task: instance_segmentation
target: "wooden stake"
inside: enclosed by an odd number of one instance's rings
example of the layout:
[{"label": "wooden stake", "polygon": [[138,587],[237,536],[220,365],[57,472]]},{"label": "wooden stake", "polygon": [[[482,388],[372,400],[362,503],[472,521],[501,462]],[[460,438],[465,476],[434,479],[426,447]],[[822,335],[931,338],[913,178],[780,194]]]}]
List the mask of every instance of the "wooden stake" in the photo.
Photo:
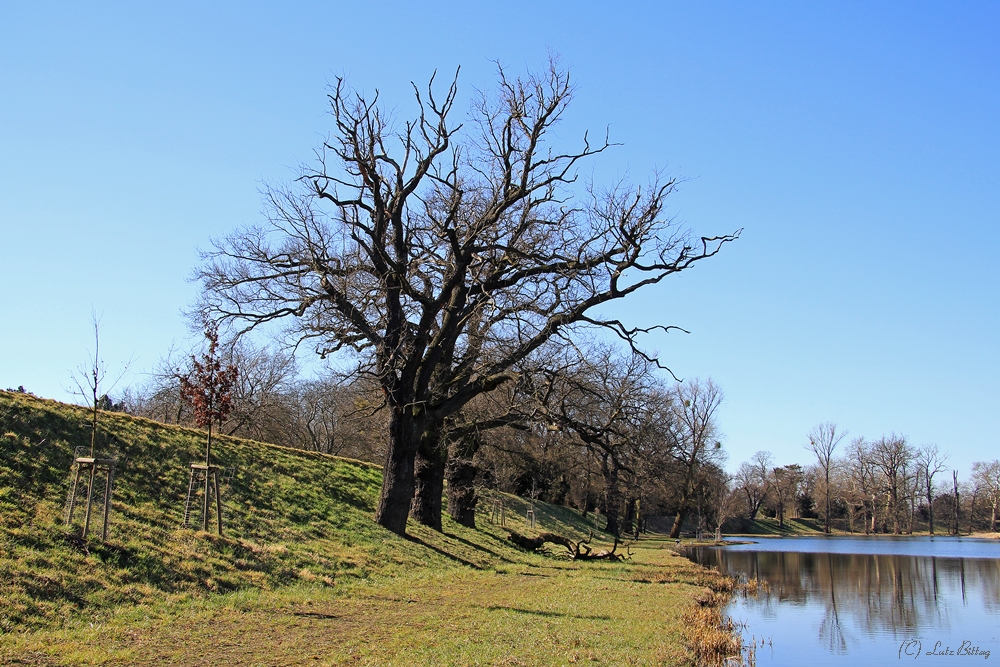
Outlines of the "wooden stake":
[{"label": "wooden stake", "polygon": [[108,532],[109,518],[111,510],[111,503],[113,479],[113,468],[108,466],[106,476],[106,484],[104,500],[104,510],[102,534],[102,541],[106,541]]},{"label": "wooden stake", "polygon": [[77,467],[73,482],[67,519],[67,525],[71,524],[74,512],[76,495],[81,471],[81,467],[79,463],[76,463]]},{"label": "wooden stake", "polygon": [[217,513],[218,536],[223,536],[223,518],[221,500],[221,496],[219,491],[218,470],[216,469],[212,471],[216,501]]},{"label": "wooden stake", "polygon": [[91,464],[89,480],[90,479],[87,495],[87,499],[85,519],[84,528],[81,536],[85,539],[88,535],[91,516],[93,493],[93,486],[96,470],[96,465]]}]

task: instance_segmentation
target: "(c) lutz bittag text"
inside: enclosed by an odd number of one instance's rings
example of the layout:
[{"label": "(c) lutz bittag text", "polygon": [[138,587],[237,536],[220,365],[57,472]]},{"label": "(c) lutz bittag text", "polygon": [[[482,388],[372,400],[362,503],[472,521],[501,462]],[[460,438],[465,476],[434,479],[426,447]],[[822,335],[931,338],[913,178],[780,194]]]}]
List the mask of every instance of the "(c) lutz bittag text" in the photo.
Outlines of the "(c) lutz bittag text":
[{"label": "(c) lutz bittag text", "polygon": [[898,653],[898,658],[917,658],[923,656],[943,656],[966,657],[976,657],[986,659],[990,658],[990,651],[981,649],[970,641],[966,640],[961,641],[956,648],[941,641],[934,641],[933,646],[930,650],[924,651],[924,646],[921,640],[911,639],[901,643]]}]

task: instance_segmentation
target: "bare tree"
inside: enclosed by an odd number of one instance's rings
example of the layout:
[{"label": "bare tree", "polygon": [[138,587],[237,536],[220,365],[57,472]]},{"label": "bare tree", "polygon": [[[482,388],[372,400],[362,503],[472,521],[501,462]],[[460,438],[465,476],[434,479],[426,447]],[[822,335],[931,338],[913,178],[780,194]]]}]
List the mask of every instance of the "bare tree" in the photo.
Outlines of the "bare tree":
[{"label": "bare tree", "polygon": [[516,379],[515,366],[552,338],[570,335],[583,324],[607,329],[634,346],[642,331],[594,314],[597,307],[628,296],[713,255],[739,234],[695,239],[664,214],[665,201],[676,182],[655,177],[647,187],[590,188],[584,201],[575,201],[572,185],[580,162],[607,149],[607,140],[566,151],[549,146],[548,136],[573,97],[568,74],[553,64],[544,75],[512,79],[500,68],[497,95],[483,97],[472,107],[470,133],[449,121],[458,91],[454,81],[441,98],[434,93],[433,76],[425,94],[415,89],[418,112],[397,130],[377,103],[338,80],[329,95],[334,127],[333,136],[321,146],[318,167],[306,170],[298,182],[305,188],[271,189],[267,194],[269,220],[265,226],[240,229],[217,244],[198,271],[204,289],[201,310],[215,320],[236,322],[245,331],[281,320],[293,344],[312,343],[320,355],[351,354],[380,384],[389,412],[389,443],[376,522],[403,535],[416,484],[414,467],[420,442],[475,397]]},{"label": "bare tree", "polygon": [[872,443],[870,453],[873,462],[882,474],[887,495],[887,510],[892,521],[893,531],[896,535],[901,533],[900,514],[900,508],[905,505],[905,496],[904,491],[906,466],[911,460],[913,454],[904,437],[893,434],[883,437]]},{"label": "bare tree", "polygon": [[183,398],[178,377],[178,368],[183,362],[176,359],[177,351],[173,346],[158,360],[152,370],[148,372],[144,381],[127,389],[125,395],[127,412],[167,424],[194,424],[191,408]]},{"label": "bare tree", "polygon": [[783,528],[786,511],[794,502],[803,477],[803,472],[801,466],[797,464],[791,464],[787,466],[773,468],[771,472],[772,480],[770,484],[774,501],[774,507],[779,520],[779,526]]},{"label": "bare tree", "polygon": [[283,401],[288,407],[288,422],[274,442],[303,449],[375,462],[384,459],[385,445],[384,433],[386,418],[381,392],[366,379],[331,374],[320,378],[298,381],[289,390]]},{"label": "bare tree", "polygon": [[226,434],[271,442],[280,442],[289,422],[287,398],[291,393],[297,370],[293,356],[287,352],[256,346],[245,338],[225,347],[224,363],[239,370],[231,390],[231,401],[232,409],[225,424],[221,426]]},{"label": "bare tree", "polygon": [[[495,431],[501,429],[513,429],[538,432],[538,405],[532,391],[533,372],[521,366],[522,371],[517,381],[503,385],[490,392],[484,392],[468,403],[458,413],[446,420],[441,439],[444,446],[439,453],[446,461],[444,476],[447,482],[448,513],[457,522],[468,527],[475,527],[475,509],[479,499],[477,488],[480,469],[475,461],[477,453]],[[553,431],[543,431],[536,440],[545,454],[549,453],[553,439],[560,434]],[[426,509],[416,507],[419,500],[427,491],[441,493],[441,489],[432,485],[426,491],[419,486],[411,516],[416,512],[426,514]]]},{"label": "bare tree", "polygon": [[769,479],[770,468],[773,462],[773,455],[766,451],[757,451],[750,460],[743,462],[738,469],[734,479],[734,483],[744,496],[746,503],[747,517],[748,521],[754,521],[762,505],[766,502],[770,488]]},{"label": "bare tree", "polygon": [[880,488],[879,473],[873,459],[870,445],[860,437],[851,442],[846,459],[846,464],[849,471],[849,478],[853,493],[859,500],[862,512],[865,516],[865,533],[875,532],[878,522],[878,517]]},{"label": "bare tree", "polygon": [[985,496],[991,509],[990,526],[990,532],[997,532],[997,517],[1000,506],[1000,459],[987,462],[974,462],[972,470],[972,481],[977,492]]},{"label": "bare tree", "polygon": [[621,534],[620,517],[624,507],[622,475],[634,472],[634,460],[643,440],[666,439],[666,432],[656,427],[665,425],[652,418],[658,406],[670,403],[654,374],[652,364],[640,354],[620,355],[608,347],[592,346],[572,362],[556,370],[547,370],[540,411],[556,428],[569,428],[595,456],[600,463],[605,488],[603,509],[607,520],[606,530],[616,536]]},{"label": "bare tree", "polygon": [[75,393],[83,399],[91,410],[91,428],[90,457],[94,458],[97,439],[99,410],[103,407],[109,407],[110,400],[108,395],[127,372],[132,360],[125,362],[119,374],[111,381],[107,382],[107,366],[100,355],[100,319],[93,310],[91,316],[94,335],[94,348],[87,364],[81,365],[73,375],[73,380],[76,387]]},{"label": "bare tree", "polygon": [[740,496],[739,490],[732,483],[732,477],[724,473],[715,479],[717,484],[712,495],[712,499],[715,522],[716,538],[720,537],[723,524],[730,519],[735,517],[739,514]]},{"label": "bare tree", "polygon": [[934,444],[928,444],[919,449],[916,456],[916,462],[923,482],[928,511],[928,531],[930,535],[934,535],[934,517],[933,508],[934,492],[933,479],[935,475],[946,469],[946,462],[948,457],[940,452],[938,446]]},{"label": "bare tree", "polygon": [[673,411],[674,443],[674,455],[681,469],[680,490],[674,523],[669,537],[678,538],[686,516],[691,509],[691,502],[695,496],[701,465],[715,460],[723,455],[721,442],[717,440],[719,433],[715,415],[723,398],[722,392],[710,379],[702,383],[696,378],[676,385],[671,392]]},{"label": "bare tree", "polygon": [[836,491],[838,498],[845,508],[847,515],[849,532],[854,534],[857,517],[864,516],[866,498],[860,485],[855,477],[849,451],[847,457],[834,469],[834,473],[831,477],[831,485]]},{"label": "bare tree", "polygon": [[831,469],[834,463],[834,452],[836,448],[846,435],[846,431],[838,433],[836,424],[830,422],[826,422],[813,428],[809,434],[809,444],[805,447],[815,455],[824,476],[824,493],[825,497],[824,524],[824,533],[830,533],[830,479]]}]

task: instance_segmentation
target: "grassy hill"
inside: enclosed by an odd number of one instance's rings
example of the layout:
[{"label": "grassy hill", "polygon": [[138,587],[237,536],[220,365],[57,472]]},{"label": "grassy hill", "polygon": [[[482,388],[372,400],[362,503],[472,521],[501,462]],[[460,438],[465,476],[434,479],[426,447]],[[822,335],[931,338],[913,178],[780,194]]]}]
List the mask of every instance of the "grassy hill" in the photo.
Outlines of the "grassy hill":
[{"label": "grassy hill", "polygon": [[90,443],[86,410],[24,395],[0,393],[0,603],[11,612],[0,618],[0,629],[56,623],[78,611],[203,591],[229,591],[250,586],[268,588],[303,580],[367,576],[375,565],[384,568],[423,560],[423,551],[378,529],[369,519],[380,481],[379,469],[365,464],[221,437],[216,448],[219,463],[236,468],[228,488],[224,489],[227,538],[217,538],[181,528],[189,465],[203,455],[204,433],[111,413],[101,414],[99,449],[116,449],[124,461],[115,481],[112,520],[108,544],[76,540],[79,530],[62,524],[75,446]]},{"label": "grassy hill", "polygon": [[776,518],[760,516],[751,522],[744,519],[733,521],[725,526],[727,534],[743,536],[783,536],[824,534],[822,520],[813,518],[786,518],[782,526]]},{"label": "grassy hill", "polygon": [[[501,557],[476,544],[449,544],[446,549],[426,543],[432,536],[418,526],[410,526],[414,539],[402,539],[372,523],[382,475],[378,467],[357,461],[225,437],[215,440],[213,461],[236,470],[223,490],[226,538],[181,528],[190,463],[203,460],[205,433],[115,413],[100,413],[99,450],[115,450],[124,461],[115,479],[111,531],[106,545],[94,539],[94,519],[88,543],[78,540],[83,513],[77,510],[74,528],[63,525],[64,509],[70,483],[74,446],[89,444],[90,430],[88,410],[22,394],[0,392],[0,604],[13,612],[0,618],[0,630],[10,630],[19,625],[40,626],[69,617],[73,612],[172,595],[231,591],[247,587],[270,588],[302,582],[329,582],[401,571],[414,566],[441,566],[459,563],[488,568]],[[579,536],[586,527],[577,514],[568,509],[541,505],[536,514],[547,528]],[[522,498],[507,497],[509,521],[519,523],[526,507]]]},{"label": "grassy hill", "polygon": [[[203,457],[205,433],[114,413],[102,413],[98,449],[115,451],[124,460],[116,479],[109,541],[79,538],[79,526],[65,526],[63,518],[75,446],[89,444],[90,432],[87,410],[18,393],[0,392],[0,610],[0,662],[7,664],[271,664],[301,664],[303,651],[316,651],[314,664],[564,664],[571,653],[612,664],[627,654],[632,664],[684,664],[691,659],[690,623],[681,620],[707,588],[720,589],[719,580],[652,542],[641,543],[629,564],[577,562],[519,551],[506,540],[506,531],[489,523],[489,502],[480,502],[479,530],[466,529],[446,519],[443,534],[410,523],[407,539],[391,534],[372,522],[382,476],[378,466],[232,438],[220,438],[213,451],[218,463],[235,470],[224,490],[226,537],[181,527],[189,464]],[[572,510],[540,503],[535,507],[540,529],[582,538],[591,526]],[[525,500],[507,495],[508,525],[524,533]],[[189,643],[200,636],[205,646],[192,655]]]}]

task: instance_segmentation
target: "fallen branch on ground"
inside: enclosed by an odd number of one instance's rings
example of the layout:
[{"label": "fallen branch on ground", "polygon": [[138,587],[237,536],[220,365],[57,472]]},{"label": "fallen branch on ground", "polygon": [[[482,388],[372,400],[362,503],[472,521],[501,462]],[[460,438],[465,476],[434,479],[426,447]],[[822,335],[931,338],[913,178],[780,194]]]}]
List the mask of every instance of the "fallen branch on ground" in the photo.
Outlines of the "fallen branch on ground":
[{"label": "fallen branch on ground", "polygon": [[626,554],[616,553],[620,542],[616,536],[611,550],[593,551],[589,544],[593,538],[593,532],[591,532],[587,539],[575,542],[568,538],[557,534],[545,532],[533,538],[508,529],[508,539],[521,548],[532,551],[538,551],[544,548],[545,543],[557,544],[565,547],[569,552],[570,557],[575,560],[608,560],[621,562],[631,557],[630,546],[628,542],[625,543]]}]

